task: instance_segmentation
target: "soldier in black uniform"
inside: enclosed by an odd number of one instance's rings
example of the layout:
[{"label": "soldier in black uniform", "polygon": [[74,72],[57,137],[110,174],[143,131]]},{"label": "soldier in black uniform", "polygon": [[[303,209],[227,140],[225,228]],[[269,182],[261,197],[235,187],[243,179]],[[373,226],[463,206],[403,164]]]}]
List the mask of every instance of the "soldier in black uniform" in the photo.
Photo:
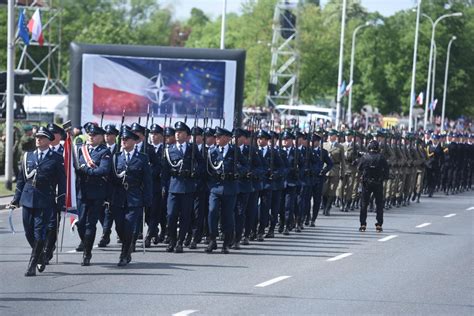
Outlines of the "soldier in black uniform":
[{"label": "soldier in black uniform", "polygon": [[14,197],[10,205],[16,207],[23,205],[23,222],[26,238],[32,248],[32,251],[27,271],[24,276],[35,276],[37,267],[39,272],[43,272],[45,268],[46,253],[43,250],[46,237],[46,230],[50,219],[54,209],[59,208],[63,210],[65,206],[66,178],[63,157],[49,148],[51,141],[54,140],[54,135],[46,128],[40,127],[35,135],[37,150],[28,152],[24,154],[23,160],[17,180],[17,185]]},{"label": "soldier in black uniform", "polygon": [[358,168],[359,171],[362,176],[362,195],[360,215],[360,226],[359,231],[363,232],[366,230],[367,222],[366,223],[367,215],[367,210],[371,194],[374,195],[376,207],[376,228],[377,232],[382,232],[384,199],[383,192],[383,181],[388,179],[389,175],[389,169],[387,161],[381,153],[379,153],[379,143],[373,139],[369,144],[368,149],[368,154],[361,157]]},{"label": "soldier in black uniform", "polygon": [[440,176],[440,169],[443,162],[443,150],[439,142],[440,135],[434,133],[431,138],[431,144],[426,146],[427,158],[428,159],[427,164],[427,181],[428,193],[429,197],[432,197],[437,183]]}]

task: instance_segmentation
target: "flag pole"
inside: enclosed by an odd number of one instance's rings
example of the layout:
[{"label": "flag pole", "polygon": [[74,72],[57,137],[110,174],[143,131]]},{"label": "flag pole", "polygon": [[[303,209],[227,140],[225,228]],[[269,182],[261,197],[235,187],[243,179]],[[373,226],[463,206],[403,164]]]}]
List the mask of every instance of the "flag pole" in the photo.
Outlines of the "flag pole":
[{"label": "flag pole", "polygon": [[6,101],[6,128],[5,135],[6,133],[5,166],[5,179],[6,177],[5,185],[7,189],[12,189],[13,165],[13,125],[14,115],[13,111],[14,101],[13,97],[14,95],[14,64],[15,42],[14,32],[15,28],[14,0],[8,0],[8,17],[7,34],[8,32],[7,41],[7,78]]}]

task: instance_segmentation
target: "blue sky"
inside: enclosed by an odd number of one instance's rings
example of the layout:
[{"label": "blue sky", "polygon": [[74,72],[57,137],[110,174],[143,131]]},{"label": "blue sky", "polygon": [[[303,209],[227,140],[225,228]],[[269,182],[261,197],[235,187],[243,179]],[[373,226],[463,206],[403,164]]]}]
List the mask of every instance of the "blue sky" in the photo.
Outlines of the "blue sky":
[{"label": "blue sky", "polygon": [[[176,18],[183,19],[188,18],[191,8],[196,7],[202,10],[210,16],[214,18],[221,14],[223,0],[163,0],[159,2],[165,7],[169,6],[173,7]],[[415,0],[361,0],[363,6],[365,6],[370,11],[379,11],[382,15],[387,16],[391,15],[400,10],[411,8],[415,6]],[[227,12],[239,12],[242,3],[246,2],[246,0],[227,0]],[[328,0],[321,0],[323,6]]]}]

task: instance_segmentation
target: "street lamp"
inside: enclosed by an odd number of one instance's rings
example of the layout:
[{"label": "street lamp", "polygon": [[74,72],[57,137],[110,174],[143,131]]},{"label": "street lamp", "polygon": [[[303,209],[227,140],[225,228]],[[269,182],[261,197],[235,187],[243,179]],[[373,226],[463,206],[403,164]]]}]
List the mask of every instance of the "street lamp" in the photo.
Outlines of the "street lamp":
[{"label": "street lamp", "polygon": [[430,116],[429,120],[431,124],[433,121],[433,114],[434,110],[433,107],[433,103],[435,92],[435,87],[436,69],[437,47],[436,42],[433,42],[434,46],[433,53],[433,66],[431,86],[431,92],[430,103],[432,106],[430,110]]},{"label": "street lamp", "polygon": [[338,128],[340,123],[341,109],[341,100],[342,94],[341,96],[340,90],[342,85],[343,67],[344,40],[345,28],[346,14],[347,0],[343,0],[342,13],[341,25],[340,44],[339,66],[338,73],[338,81],[336,99],[336,128]]},{"label": "street lamp", "polygon": [[[366,23],[359,26],[355,28],[353,32],[352,39],[351,58],[350,71],[350,77],[349,84],[351,84],[351,82],[353,87],[353,76],[354,66],[355,52],[356,36],[359,30],[365,27],[376,25],[377,21],[367,21]],[[351,128],[352,126],[352,91],[353,89],[354,88],[351,88],[349,92],[348,105],[347,118],[347,122]]]},{"label": "street lamp", "polygon": [[409,131],[411,131],[413,126],[413,110],[414,102],[415,88],[416,70],[417,56],[419,23],[421,10],[421,4],[422,0],[419,0],[418,3],[417,11],[416,26],[415,34],[414,49],[413,62],[412,71],[411,88],[409,102],[410,105],[409,110]]},{"label": "street lamp", "polygon": [[453,41],[457,39],[456,36],[453,36],[448,45],[447,54],[444,83],[443,100],[442,110],[441,125],[441,130],[444,131],[445,109],[446,104],[447,86],[448,74],[449,68],[450,52]]},{"label": "street lamp", "polygon": [[[427,126],[428,114],[428,108],[430,100],[429,101],[430,91],[430,85],[431,77],[432,65],[433,51],[435,34],[435,30],[438,23],[442,20],[449,17],[458,17],[462,16],[462,12],[455,12],[457,13],[452,13],[443,15],[436,20],[432,23],[432,32],[430,45],[429,62],[428,75],[427,82],[426,97],[424,119],[424,129],[426,130]],[[432,21],[432,19],[429,20]]]}]

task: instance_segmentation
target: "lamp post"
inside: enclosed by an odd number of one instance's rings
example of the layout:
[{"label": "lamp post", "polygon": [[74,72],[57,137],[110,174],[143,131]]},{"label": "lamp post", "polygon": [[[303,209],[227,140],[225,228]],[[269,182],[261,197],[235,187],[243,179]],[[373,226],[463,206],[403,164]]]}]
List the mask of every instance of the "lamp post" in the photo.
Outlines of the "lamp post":
[{"label": "lamp post", "polygon": [[341,97],[340,89],[342,84],[343,68],[343,60],[344,44],[345,24],[346,18],[346,14],[347,0],[343,0],[342,13],[341,24],[340,47],[339,61],[338,78],[337,90],[336,99],[336,128],[338,128],[340,123],[341,109]]},{"label": "lamp post", "polygon": [[15,35],[14,37],[15,26],[14,0],[8,0],[7,21],[8,21],[7,30],[7,72],[6,107],[6,126],[5,133],[6,137],[5,160],[5,179],[6,177],[5,185],[7,189],[11,189],[12,186],[13,170],[13,129],[14,111],[13,113],[14,101],[14,64],[15,42]]},{"label": "lamp post", "polygon": [[455,12],[457,13],[452,13],[443,15],[436,20],[432,23],[432,32],[430,46],[429,60],[429,64],[427,82],[426,97],[424,119],[424,129],[426,130],[427,126],[428,116],[428,108],[430,100],[429,95],[430,97],[430,83],[431,79],[432,63],[433,52],[436,27],[440,21],[446,18],[451,17],[458,17],[462,16],[462,12]]},{"label": "lamp post", "polygon": [[223,0],[222,16],[221,27],[221,32],[220,45],[220,49],[225,49],[225,39],[226,21],[226,14],[227,0]]},{"label": "lamp post", "polygon": [[418,37],[419,23],[421,10],[421,6],[422,0],[419,0],[418,3],[416,23],[416,25],[414,47],[413,64],[412,71],[411,88],[409,100],[409,131],[412,131],[413,127],[413,110],[415,90],[416,68],[417,59]]},{"label": "lamp post", "polygon": [[[353,87],[353,76],[354,66],[355,54],[356,36],[359,30],[365,27],[372,26],[370,25],[375,25],[376,21],[369,21],[355,28],[353,32],[352,39],[351,58],[350,69],[350,77],[349,84],[351,84],[352,82],[352,86]],[[348,104],[347,117],[347,122],[351,128],[352,126],[352,91],[353,89],[354,88],[351,88],[349,92]]]},{"label": "lamp post", "polygon": [[441,125],[441,130],[444,131],[445,110],[446,103],[447,87],[448,74],[449,68],[450,52],[453,41],[457,39],[456,36],[453,36],[450,41],[448,45],[447,54],[446,64],[445,73],[444,83],[443,100],[442,110]]},{"label": "lamp post", "polygon": [[[434,48],[433,53],[434,51],[433,60],[433,66],[431,87],[431,91],[430,104],[433,106],[434,99],[435,93],[435,89],[436,67],[437,53],[437,49],[436,40],[434,43]],[[430,118],[429,120],[431,124],[433,121],[433,114],[434,110],[433,107],[430,110]]]}]

